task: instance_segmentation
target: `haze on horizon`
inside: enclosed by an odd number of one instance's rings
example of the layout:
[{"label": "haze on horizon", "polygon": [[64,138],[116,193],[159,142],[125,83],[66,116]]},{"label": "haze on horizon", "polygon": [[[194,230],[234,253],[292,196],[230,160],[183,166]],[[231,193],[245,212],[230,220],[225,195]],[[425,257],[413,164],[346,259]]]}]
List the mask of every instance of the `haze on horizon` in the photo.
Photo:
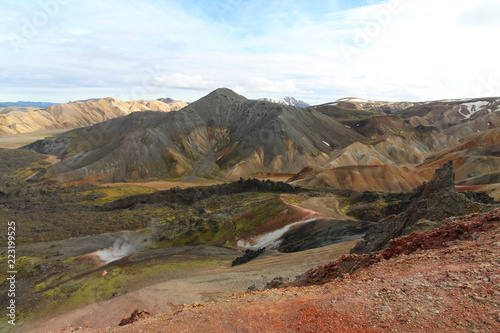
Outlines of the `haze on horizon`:
[{"label": "haze on horizon", "polygon": [[495,37],[500,35],[500,2],[492,0],[464,1],[360,0],[302,1],[296,0],[254,1],[232,0],[194,0],[178,1],[164,0],[123,1],[27,0],[0,0],[0,41],[2,48],[0,55],[0,101],[30,100],[35,101],[60,102],[110,96],[121,100],[152,99],[168,97],[191,102],[220,87],[227,87],[249,98],[294,96],[312,104],[326,103],[349,95],[367,99],[423,101],[437,99],[500,96],[499,48],[495,44]]}]

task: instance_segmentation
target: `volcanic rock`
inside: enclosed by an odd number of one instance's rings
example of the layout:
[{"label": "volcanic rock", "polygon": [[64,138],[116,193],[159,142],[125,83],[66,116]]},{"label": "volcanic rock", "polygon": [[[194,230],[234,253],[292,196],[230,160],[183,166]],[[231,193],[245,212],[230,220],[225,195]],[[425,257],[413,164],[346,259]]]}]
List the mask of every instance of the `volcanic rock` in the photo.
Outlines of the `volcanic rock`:
[{"label": "volcanic rock", "polygon": [[131,324],[140,320],[145,319],[151,317],[151,315],[147,310],[139,309],[135,309],[129,318],[124,318],[120,321],[119,326],[123,326],[126,325]]},{"label": "volcanic rock", "polygon": [[265,247],[260,249],[256,250],[247,249],[244,255],[233,260],[231,266],[235,266],[243,264],[248,262],[254,259],[260,255],[265,251]]},{"label": "volcanic rock", "polygon": [[[464,194],[459,193],[454,191],[454,181],[453,162],[449,161],[440,168],[436,170],[435,174],[429,182],[423,184],[415,189],[412,196],[409,200],[411,202],[406,210],[398,215],[393,215],[376,223],[370,231],[365,235],[364,240],[359,242],[350,252],[359,254],[379,251],[385,248],[391,239],[413,232],[417,221],[424,219],[425,220],[434,221],[441,225],[447,217],[462,215],[466,213],[469,201]],[[422,224],[418,224],[418,229],[422,230]],[[428,224],[430,227],[436,225]]]},{"label": "volcanic rock", "polygon": [[361,222],[342,220],[336,220],[324,219],[310,222],[292,229],[283,235],[283,240],[281,244],[277,249],[281,252],[296,252],[325,246],[358,238],[362,236],[371,226],[371,222]]}]

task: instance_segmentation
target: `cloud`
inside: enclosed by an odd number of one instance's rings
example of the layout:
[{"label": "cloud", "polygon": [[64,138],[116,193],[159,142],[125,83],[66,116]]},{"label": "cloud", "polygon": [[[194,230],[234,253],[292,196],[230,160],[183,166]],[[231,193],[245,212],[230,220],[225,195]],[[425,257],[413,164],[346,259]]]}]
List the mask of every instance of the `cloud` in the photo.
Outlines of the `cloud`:
[{"label": "cloud", "polygon": [[190,74],[176,73],[174,74],[169,74],[154,78],[155,83],[156,82],[157,86],[164,87],[182,89],[204,90],[209,89],[217,89],[217,84],[214,80],[206,78],[198,74]]},{"label": "cloud", "polygon": [[278,92],[291,93],[298,92],[302,91],[298,88],[297,88],[293,80],[277,80],[273,81],[264,77],[256,77],[248,80],[243,83],[243,86],[246,91],[269,92],[273,93]]},{"label": "cloud", "polygon": [[98,94],[135,96],[131,92],[141,89],[141,98],[171,97],[193,101],[209,91],[222,86],[231,87],[251,98],[293,95],[308,101],[320,103],[347,96],[357,96],[367,98],[419,100],[467,97],[476,94],[500,95],[500,86],[483,82],[500,82],[499,53],[491,36],[500,35],[500,22],[496,18],[498,4],[493,0],[447,0],[338,1],[306,2],[294,0],[258,1],[229,0],[143,1],[67,1],[47,24],[39,27],[36,35],[27,39],[27,43],[16,54],[9,43],[8,34],[22,32],[25,17],[29,20],[42,9],[36,0],[18,1],[4,0],[7,4],[0,14],[0,42],[3,48],[0,58],[2,76],[0,100],[22,100],[34,95],[59,102],[81,98],[105,97]]}]

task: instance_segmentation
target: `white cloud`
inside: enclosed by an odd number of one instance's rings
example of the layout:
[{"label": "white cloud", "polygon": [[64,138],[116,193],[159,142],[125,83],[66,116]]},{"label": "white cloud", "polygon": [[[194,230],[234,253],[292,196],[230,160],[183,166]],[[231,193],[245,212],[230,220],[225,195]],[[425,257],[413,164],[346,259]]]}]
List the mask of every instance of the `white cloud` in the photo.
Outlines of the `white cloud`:
[{"label": "white cloud", "polygon": [[[0,100],[30,99],[31,94],[56,98],[63,102],[94,94],[134,95],[133,90],[142,89],[142,98],[173,97],[193,101],[217,87],[231,87],[250,98],[293,95],[308,101],[320,103],[347,96],[357,96],[372,99],[394,99],[421,100],[468,97],[477,94],[500,95],[499,49],[494,45],[494,37],[500,35],[500,24],[493,14],[499,11],[495,0],[464,0],[392,0],[383,3],[367,1],[365,6],[343,11],[338,10],[343,3],[337,1],[321,2],[321,8],[314,2],[301,2],[290,0],[248,2],[237,0],[231,1],[231,6],[220,8],[212,4],[209,12],[205,12],[199,1],[105,1],[90,0],[83,2],[69,2],[61,7],[57,17],[41,28],[20,53],[13,52],[4,32],[21,31],[23,17],[30,17],[40,9],[36,1],[11,1],[0,16],[0,41],[4,50],[0,55],[2,76],[8,79],[0,83]],[[341,47],[354,52],[347,57]],[[214,11],[220,11],[218,15],[207,15]]]},{"label": "white cloud", "polygon": [[283,81],[277,80],[273,81],[264,77],[256,77],[248,80],[243,83],[245,90],[263,92],[285,92],[283,93],[290,92],[300,92],[301,90],[297,88],[293,80],[281,80]]},{"label": "white cloud", "polygon": [[212,89],[217,89],[217,83],[213,80],[202,76],[198,74],[190,74],[176,73],[174,74],[168,74],[157,77],[153,79],[159,87],[163,87],[185,89],[201,90]]}]

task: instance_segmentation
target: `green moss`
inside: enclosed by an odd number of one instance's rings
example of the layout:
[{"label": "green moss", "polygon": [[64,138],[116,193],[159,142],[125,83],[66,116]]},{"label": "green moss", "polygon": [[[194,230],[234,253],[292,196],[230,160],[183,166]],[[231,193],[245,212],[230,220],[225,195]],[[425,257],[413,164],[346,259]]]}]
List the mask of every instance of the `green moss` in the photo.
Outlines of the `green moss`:
[{"label": "green moss", "polygon": [[265,224],[270,218],[276,216],[286,208],[286,205],[277,199],[276,199],[258,207],[243,215],[243,217],[234,221],[235,227],[237,233],[249,233],[256,228],[260,226]]},{"label": "green moss", "polygon": [[215,151],[217,152],[222,150],[229,146],[231,140],[229,136],[227,136],[223,138],[221,142],[215,147]]},{"label": "green moss", "polygon": [[312,155],[314,157],[318,156],[318,154],[319,156],[321,152],[315,148],[310,148],[308,151],[310,155]]},{"label": "green moss", "polygon": [[[41,310],[43,315],[51,315],[61,310],[67,311],[73,309],[101,300],[108,299],[117,294],[123,293],[130,289],[140,286],[144,280],[160,279],[164,276],[166,271],[175,271],[188,270],[217,265],[226,264],[230,260],[217,260],[213,258],[200,257],[193,255],[174,255],[164,259],[156,259],[147,262],[121,268],[117,267],[108,268],[106,276],[101,276],[101,271],[95,272],[81,278],[70,280],[56,287],[47,290],[43,293],[43,297],[46,304]],[[40,289],[43,284],[39,284]]]},{"label": "green moss", "polygon": [[91,196],[93,193],[102,194],[105,196],[94,200],[87,200],[78,203],[83,204],[95,204],[100,205],[133,195],[142,194],[146,194],[156,192],[157,190],[150,188],[141,186],[133,185],[125,185],[121,186],[105,187],[98,189],[81,192],[82,196]]},{"label": "green moss", "polygon": [[192,160],[198,160],[199,158],[199,154],[195,153],[187,142],[184,138],[181,138],[180,142],[182,151],[183,151],[186,156]]},{"label": "green moss", "polygon": [[293,205],[298,205],[299,203],[299,201],[297,197],[293,195],[290,195],[286,197],[286,202]]},{"label": "green moss", "polygon": [[38,284],[34,287],[34,291],[36,292],[39,292],[44,290],[48,287],[47,286],[45,282],[42,282]]}]

